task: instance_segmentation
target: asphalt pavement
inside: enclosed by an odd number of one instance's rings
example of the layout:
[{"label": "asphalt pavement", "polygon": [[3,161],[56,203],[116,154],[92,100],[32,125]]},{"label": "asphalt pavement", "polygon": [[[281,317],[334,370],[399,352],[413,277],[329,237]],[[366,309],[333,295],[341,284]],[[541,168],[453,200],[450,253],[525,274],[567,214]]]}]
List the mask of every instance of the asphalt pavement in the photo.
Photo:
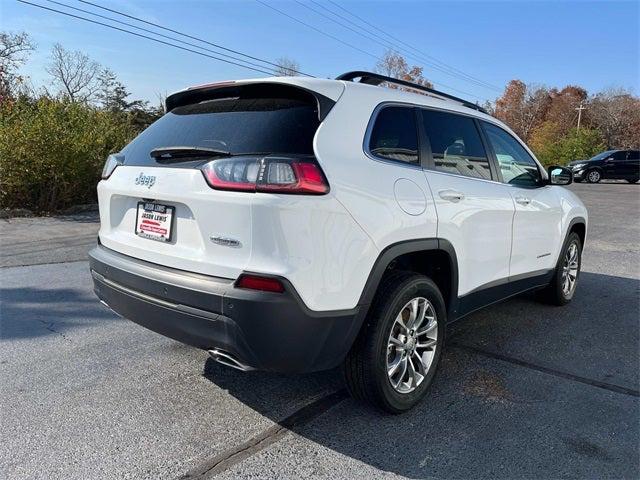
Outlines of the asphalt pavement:
[{"label": "asphalt pavement", "polygon": [[528,294],[473,314],[452,326],[441,368],[424,403],[402,416],[386,416],[347,397],[338,370],[307,375],[280,375],[257,372],[240,372],[217,365],[203,352],[174,342],[120,318],[99,303],[93,295],[86,254],[95,241],[98,226],[95,212],[65,217],[0,220],[0,479],[306,478],[474,478],[630,478],[640,478],[640,335],[640,185],[606,183],[571,186],[589,208],[590,225],[579,285],[573,303],[563,308],[540,305]]}]

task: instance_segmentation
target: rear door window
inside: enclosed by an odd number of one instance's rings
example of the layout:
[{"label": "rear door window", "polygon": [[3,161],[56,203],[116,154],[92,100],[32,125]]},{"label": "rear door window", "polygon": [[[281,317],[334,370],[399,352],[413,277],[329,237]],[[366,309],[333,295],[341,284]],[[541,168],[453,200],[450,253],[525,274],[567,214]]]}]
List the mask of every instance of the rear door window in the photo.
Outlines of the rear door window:
[{"label": "rear door window", "polygon": [[368,148],[370,154],[380,159],[419,165],[417,132],[415,118],[414,107],[389,106],[381,109],[375,119],[374,125],[371,131]]},{"label": "rear door window", "polygon": [[476,124],[472,118],[447,112],[426,109],[421,111],[421,115],[425,132],[430,144],[435,170],[448,173],[483,179],[492,179],[489,161],[481,140]]}]

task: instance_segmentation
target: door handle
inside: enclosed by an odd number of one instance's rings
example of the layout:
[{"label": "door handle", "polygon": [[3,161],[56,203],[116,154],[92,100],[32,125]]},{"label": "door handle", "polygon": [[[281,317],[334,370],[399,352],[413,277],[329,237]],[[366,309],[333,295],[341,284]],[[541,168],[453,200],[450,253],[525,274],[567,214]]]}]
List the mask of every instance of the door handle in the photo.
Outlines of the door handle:
[{"label": "door handle", "polygon": [[450,201],[453,202],[457,202],[462,200],[465,198],[464,193],[453,190],[443,190],[438,192],[440,197],[444,200]]},{"label": "door handle", "polygon": [[515,201],[519,204],[524,205],[528,205],[531,203],[531,199],[526,197],[519,196],[515,198]]}]

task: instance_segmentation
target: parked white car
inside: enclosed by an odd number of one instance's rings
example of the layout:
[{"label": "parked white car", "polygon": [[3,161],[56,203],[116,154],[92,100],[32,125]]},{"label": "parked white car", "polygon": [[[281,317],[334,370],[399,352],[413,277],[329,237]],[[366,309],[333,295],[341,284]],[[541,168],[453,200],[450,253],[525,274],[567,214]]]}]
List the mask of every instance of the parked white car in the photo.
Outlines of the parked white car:
[{"label": "parked white car", "polygon": [[[291,77],[226,82],[195,87],[168,96],[166,114],[106,162],[98,189],[101,223],[98,246],[89,254],[96,295],[117,313],[156,332],[206,350],[220,363],[242,370],[257,369],[286,372],[307,372],[343,366],[348,387],[352,395],[394,413],[409,409],[423,397],[434,376],[444,346],[446,325],[480,308],[528,290],[539,289],[545,300],[561,306],[572,300],[577,284],[587,226],[587,211],[576,195],[560,186],[571,183],[571,171],[559,166],[545,171],[530,150],[506,126],[471,103],[424,87],[366,72],[352,72],[332,80]],[[382,88],[383,83],[419,91]]]}]

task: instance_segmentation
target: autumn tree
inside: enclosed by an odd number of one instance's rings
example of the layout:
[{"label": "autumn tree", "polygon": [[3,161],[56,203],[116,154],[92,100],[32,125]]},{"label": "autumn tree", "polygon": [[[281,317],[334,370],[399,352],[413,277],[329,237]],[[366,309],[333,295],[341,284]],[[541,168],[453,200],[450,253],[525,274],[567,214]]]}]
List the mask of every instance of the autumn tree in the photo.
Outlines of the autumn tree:
[{"label": "autumn tree", "polygon": [[607,148],[640,148],[640,99],[624,89],[609,89],[597,94],[588,102],[587,106],[592,124],[602,132]]},{"label": "autumn tree", "polygon": [[276,60],[277,67],[275,69],[276,76],[294,76],[299,75],[300,64],[296,61],[287,57],[281,57]]},{"label": "autumn tree", "polygon": [[93,99],[100,86],[99,80],[99,76],[101,68],[99,64],[91,59],[85,54],[79,51],[71,51],[67,50],[59,44],[55,44],[51,52],[51,59],[50,64],[46,67],[46,71],[51,75],[53,83],[58,87],[62,95],[66,97],[73,102],[87,102]]},{"label": "autumn tree", "polygon": [[30,54],[35,48],[34,44],[27,33],[23,32],[19,33],[0,32],[0,101],[9,96],[15,91],[25,79],[17,73],[18,69],[24,64]]},{"label": "autumn tree", "polygon": [[529,141],[534,130],[541,125],[545,118],[551,103],[551,97],[549,92],[545,87],[539,86],[528,85],[519,80],[511,80],[508,84],[502,96],[496,100],[493,112],[494,116],[510,126],[525,142]]},{"label": "autumn tree", "polygon": [[[431,88],[434,86],[423,75],[423,68],[415,65],[410,67],[405,58],[397,52],[392,50],[387,50],[384,56],[378,62],[375,69],[377,73],[394,78],[407,81]],[[393,84],[385,85],[390,88],[413,91],[415,90]]]},{"label": "autumn tree", "polygon": [[[583,87],[569,85],[558,91],[555,87],[549,92],[551,100],[548,110],[545,117],[545,121],[549,121],[554,123],[560,135],[564,135],[571,129],[577,127],[577,118],[578,114],[577,109],[580,105],[586,101],[588,96],[587,92]],[[588,125],[587,113],[583,112],[581,119],[584,125]]]}]

